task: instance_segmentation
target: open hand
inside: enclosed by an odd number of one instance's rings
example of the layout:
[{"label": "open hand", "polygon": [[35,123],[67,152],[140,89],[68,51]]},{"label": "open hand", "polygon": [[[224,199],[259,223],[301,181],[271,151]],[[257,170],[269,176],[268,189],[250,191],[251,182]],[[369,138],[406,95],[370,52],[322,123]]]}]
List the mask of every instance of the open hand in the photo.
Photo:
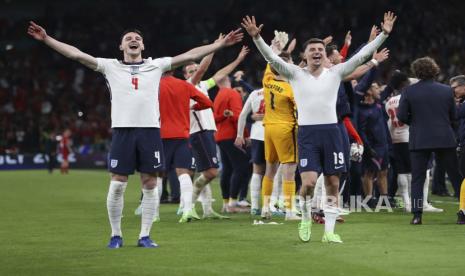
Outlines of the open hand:
[{"label": "open hand", "polygon": [[244,18],[243,19],[241,24],[243,28],[244,27],[247,32],[251,37],[256,38],[259,36],[261,31],[263,27],[263,24],[261,24],[258,28],[256,22],[254,15],[250,18],[248,15]]},{"label": "open hand", "polygon": [[217,42],[222,44],[222,45],[226,47],[231,46],[241,41],[242,41],[243,37],[243,32],[242,34],[240,27],[238,30],[232,31],[222,38],[220,34],[220,36],[217,40]]},{"label": "open hand", "polygon": [[389,49],[385,48],[380,51],[373,54],[373,59],[377,60],[380,63],[386,60],[389,56]]},{"label": "open hand", "polygon": [[384,22],[381,23],[381,25],[382,29],[385,34],[390,34],[390,33],[392,30],[395,22],[397,18],[394,14],[393,12],[388,11],[388,12],[384,14]]},{"label": "open hand", "polygon": [[247,46],[243,46],[241,49],[241,50],[237,58],[242,61],[243,59],[244,61],[244,59],[250,51],[248,47]]},{"label": "open hand", "polygon": [[37,40],[42,41],[47,37],[47,34],[44,28],[36,24],[35,22],[31,21],[30,20],[30,24],[28,28],[28,34],[32,36],[33,38]]}]

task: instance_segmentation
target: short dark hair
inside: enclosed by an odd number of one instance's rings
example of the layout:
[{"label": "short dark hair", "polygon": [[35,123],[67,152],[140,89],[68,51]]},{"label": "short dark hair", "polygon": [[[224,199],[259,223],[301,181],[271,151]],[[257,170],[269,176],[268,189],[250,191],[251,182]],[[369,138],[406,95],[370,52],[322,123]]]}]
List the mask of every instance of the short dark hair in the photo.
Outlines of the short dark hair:
[{"label": "short dark hair", "polygon": [[451,86],[454,82],[458,82],[456,83],[461,86],[465,85],[465,75],[457,75],[459,76],[455,76],[451,78],[449,82]]},{"label": "short dark hair", "polygon": [[323,44],[324,47],[325,45],[325,44],[323,40],[318,38],[312,38],[308,40],[303,44],[303,49],[305,50],[309,44],[319,43]]},{"label": "short dark hair", "polygon": [[131,28],[132,29],[128,29],[124,30],[120,38],[120,41],[122,41],[122,40],[126,34],[133,32],[136,33],[143,38],[143,34],[142,33],[139,29]]},{"label": "short dark hair", "polygon": [[182,71],[184,75],[186,72],[187,65],[188,66],[193,65],[197,63],[193,61],[191,61],[186,64],[182,66]]},{"label": "short dark hair", "polygon": [[288,52],[285,51],[281,52],[278,56],[285,59],[290,60],[291,58],[291,54]]},{"label": "short dark hair", "polygon": [[338,50],[338,48],[336,44],[330,44],[326,45],[325,49],[327,56],[331,56],[332,55],[334,50]]},{"label": "short dark hair", "polygon": [[409,81],[407,74],[404,73],[399,70],[395,70],[392,74],[392,75],[389,81],[389,85],[396,90],[399,90],[404,87],[402,86],[408,85]]},{"label": "short dark hair", "polygon": [[435,60],[429,57],[423,57],[418,59],[417,59],[412,63],[411,68],[412,71],[417,78],[421,80],[429,80],[433,79],[440,73],[440,69]]}]

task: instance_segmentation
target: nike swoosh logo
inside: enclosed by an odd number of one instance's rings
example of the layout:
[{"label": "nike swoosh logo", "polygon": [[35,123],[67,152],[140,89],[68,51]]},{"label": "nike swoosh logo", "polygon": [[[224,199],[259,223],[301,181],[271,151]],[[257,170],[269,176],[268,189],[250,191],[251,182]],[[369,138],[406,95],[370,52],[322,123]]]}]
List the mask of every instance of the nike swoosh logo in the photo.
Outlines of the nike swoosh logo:
[{"label": "nike swoosh logo", "polygon": [[162,164],[157,164],[159,165],[154,165],[154,168],[158,168],[161,167]]},{"label": "nike swoosh logo", "polygon": [[345,166],[336,166],[335,169],[340,169],[341,168]]}]

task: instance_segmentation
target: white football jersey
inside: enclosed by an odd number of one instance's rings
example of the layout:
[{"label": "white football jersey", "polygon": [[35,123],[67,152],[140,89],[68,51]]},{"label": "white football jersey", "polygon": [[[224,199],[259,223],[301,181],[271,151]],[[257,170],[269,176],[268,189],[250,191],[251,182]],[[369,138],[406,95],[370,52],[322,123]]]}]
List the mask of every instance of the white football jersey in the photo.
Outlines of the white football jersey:
[{"label": "white football jersey", "polygon": [[386,102],[385,107],[386,111],[389,116],[388,125],[392,139],[392,143],[409,143],[409,126],[404,124],[398,120],[397,115],[397,110],[401,96],[402,95],[398,95],[391,98]]},{"label": "white football jersey", "polygon": [[360,65],[364,63],[386,39],[387,35],[382,32],[375,39],[366,45],[357,53],[345,62],[335,65],[330,68],[324,68],[319,76],[314,76],[306,69],[293,64],[289,64],[279,57],[264,41],[261,37],[253,40],[259,50],[269,64],[283,76],[287,78],[293,90],[298,116],[298,126],[329,124],[337,124],[336,107],[338,89],[342,80],[356,69]]},{"label": "white football jersey", "polygon": [[171,69],[171,57],[165,57],[156,59],[148,58],[137,64],[127,64],[115,59],[97,58],[98,65],[96,70],[105,76],[111,95],[111,112],[112,128],[121,127],[160,127],[159,96],[159,87],[160,79],[163,73]]},{"label": "white football jersey", "polygon": [[[238,126],[238,136],[243,138],[243,134],[246,122],[247,116],[251,113],[257,113],[262,114],[265,112],[264,107],[265,107],[263,89],[258,89],[260,90],[255,90],[251,92],[247,100],[244,104],[243,108],[239,117]],[[264,141],[264,130],[263,121],[256,121],[252,124],[251,129],[250,138],[256,140]]]},{"label": "white football jersey", "polygon": [[[211,130],[216,131],[216,126],[214,117],[212,109],[208,108],[200,111],[191,110],[190,115],[190,134],[192,134],[204,130]],[[196,86],[196,88],[209,98],[208,90],[214,86],[207,81],[200,81]],[[190,103],[192,107],[196,102],[192,99]],[[188,82],[192,81],[189,78]]]}]

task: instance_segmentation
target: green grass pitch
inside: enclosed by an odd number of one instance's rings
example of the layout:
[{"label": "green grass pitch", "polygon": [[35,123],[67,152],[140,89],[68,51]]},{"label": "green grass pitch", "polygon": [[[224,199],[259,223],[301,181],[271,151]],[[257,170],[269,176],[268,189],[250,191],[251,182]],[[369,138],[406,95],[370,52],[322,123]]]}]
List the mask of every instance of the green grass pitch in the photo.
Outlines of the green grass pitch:
[{"label": "green grass pitch", "polygon": [[[175,214],[176,205],[161,205],[161,222],[153,225],[152,238],[161,246],[156,249],[136,248],[141,219],[133,213],[138,204],[140,186],[138,176],[131,177],[125,196],[125,205],[123,223],[124,247],[117,250],[110,250],[106,248],[110,233],[106,210],[106,196],[109,180],[108,173],[101,171],[82,171],[72,170],[69,175],[49,174],[44,171],[0,171],[0,275],[465,275],[465,226],[455,225],[457,205],[451,198],[434,205],[446,209],[443,214],[424,214],[424,226],[409,226],[411,216],[397,209],[394,213],[357,213],[346,216],[346,223],[337,225],[336,231],[344,239],[344,244],[322,244],[323,225],[313,225],[311,243],[300,243],[297,234],[297,222],[286,222],[281,225],[252,225],[253,220],[248,214],[234,215],[230,221],[203,221],[180,225]],[[218,186],[216,181],[213,185],[217,211],[221,203]]]}]

